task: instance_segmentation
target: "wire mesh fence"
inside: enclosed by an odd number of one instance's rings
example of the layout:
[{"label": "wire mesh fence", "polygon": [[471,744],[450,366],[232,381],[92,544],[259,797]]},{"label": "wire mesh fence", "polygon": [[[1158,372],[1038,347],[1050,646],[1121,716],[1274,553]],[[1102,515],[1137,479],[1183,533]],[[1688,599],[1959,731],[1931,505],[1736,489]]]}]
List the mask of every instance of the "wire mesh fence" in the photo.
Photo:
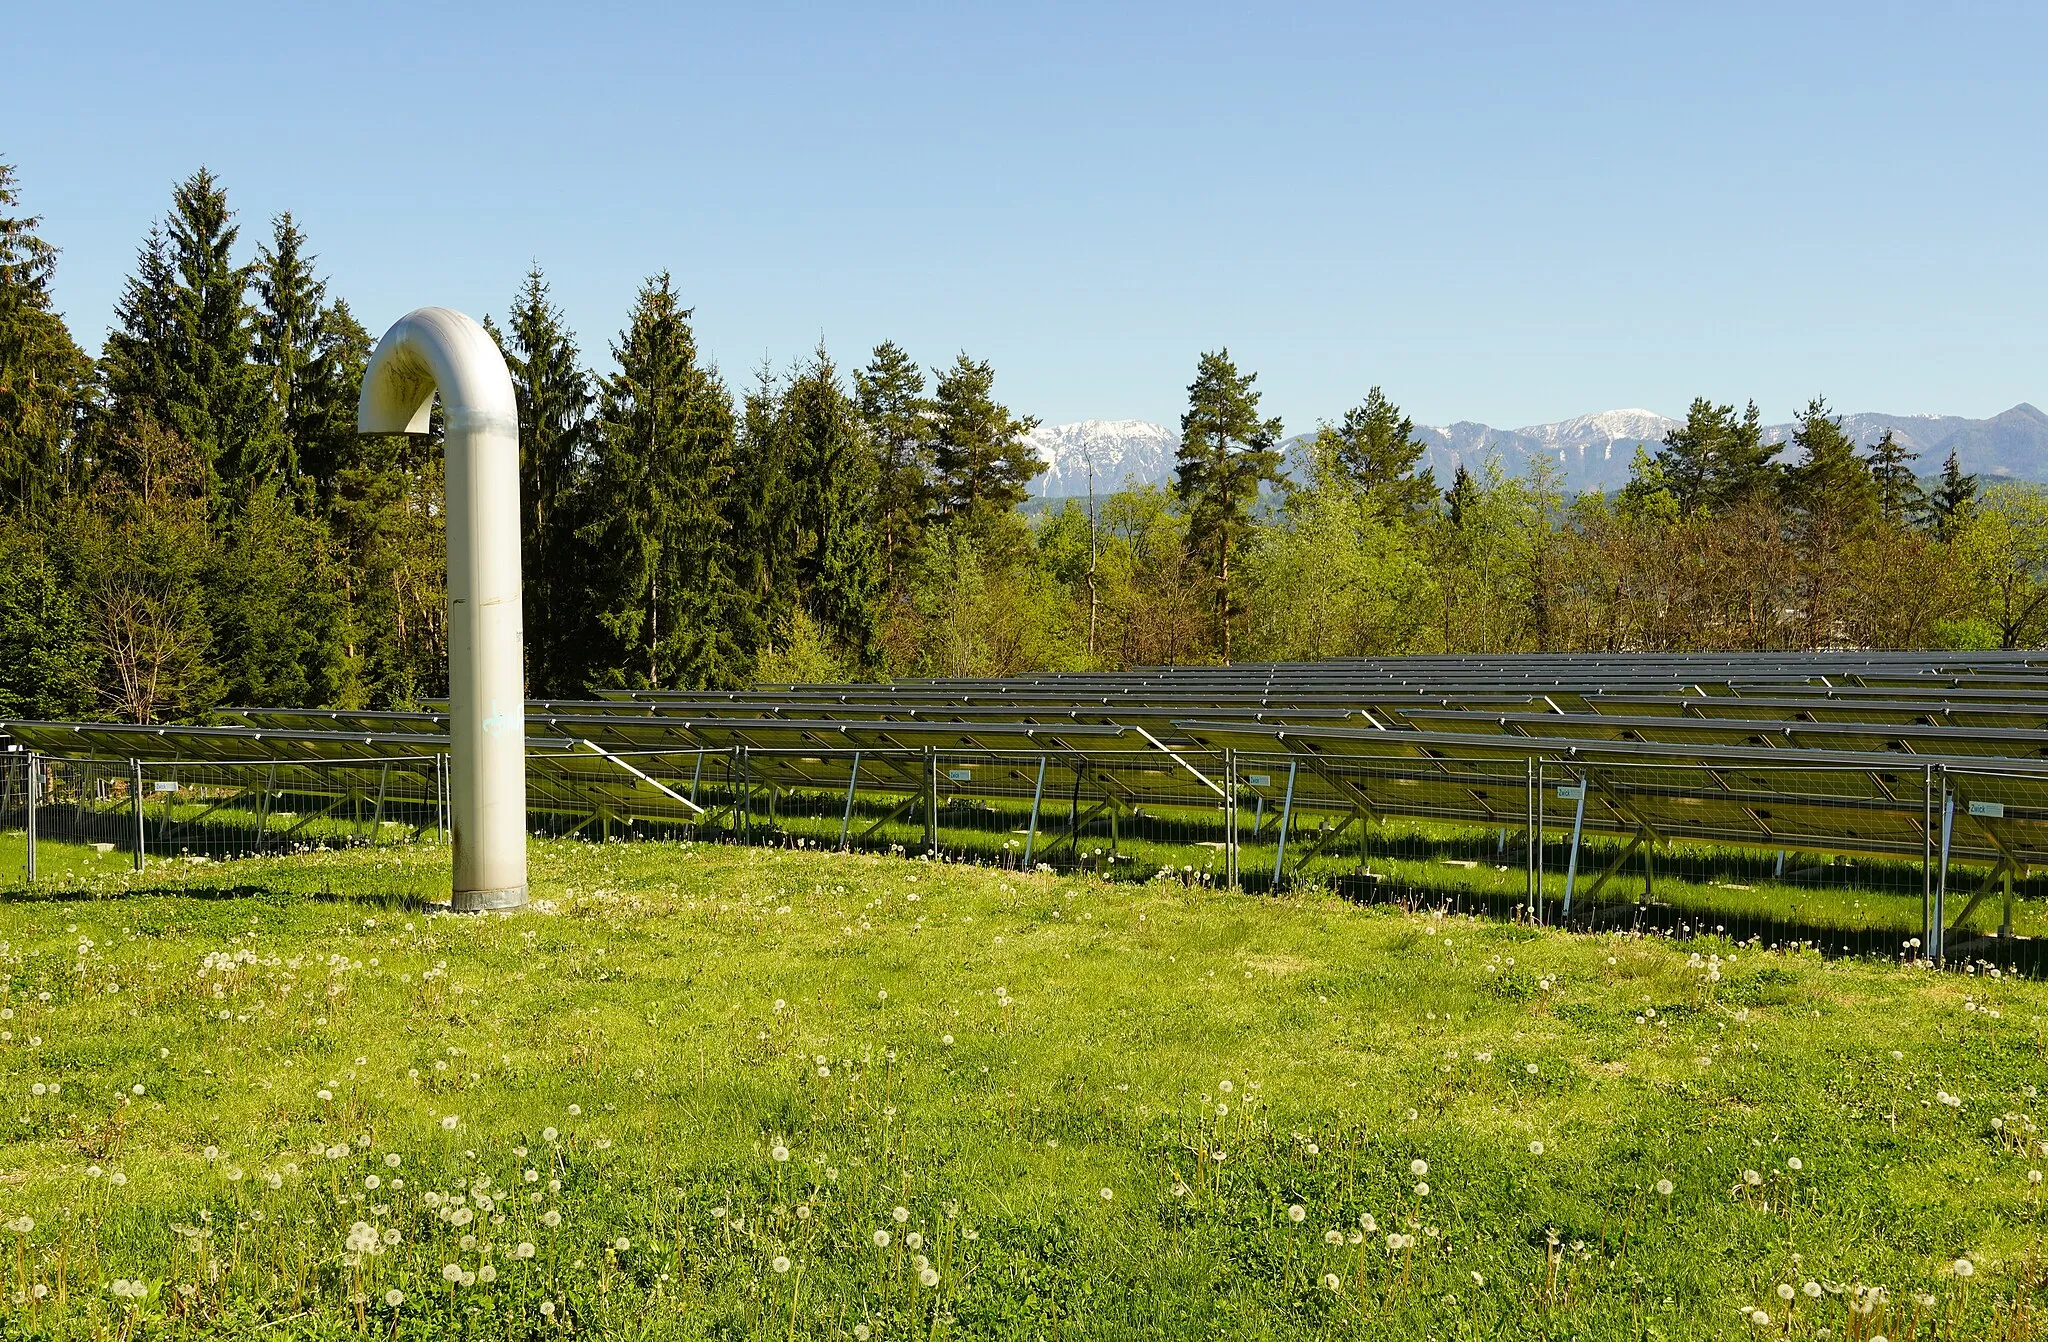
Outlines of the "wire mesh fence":
[{"label": "wire mesh fence", "polygon": [[[1222,751],[704,750],[627,753],[590,748],[529,756],[529,828],[536,838],[604,842],[711,842],[907,854],[1017,869],[1087,871],[1112,880],[1168,880],[1265,892],[1319,887],[1355,899],[1468,912],[1581,929],[1714,935],[1855,954],[2028,962],[2048,926],[2048,770],[1951,768],[1904,758],[1883,768],[1673,761],[1611,763],[1541,755],[1391,759]],[[446,843],[450,773],[444,754],[292,762],[75,759],[0,753],[0,889],[168,862],[205,863],[342,848]]]}]

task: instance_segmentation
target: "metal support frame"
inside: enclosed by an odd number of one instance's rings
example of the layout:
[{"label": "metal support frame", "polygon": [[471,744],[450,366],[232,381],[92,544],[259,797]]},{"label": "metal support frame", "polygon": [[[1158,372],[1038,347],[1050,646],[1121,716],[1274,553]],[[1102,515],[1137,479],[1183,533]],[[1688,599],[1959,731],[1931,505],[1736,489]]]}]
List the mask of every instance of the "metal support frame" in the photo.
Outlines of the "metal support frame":
[{"label": "metal support frame", "polygon": [[1944,770],[1941,780],[1942,812],[1940,854],[1931,919],[1928,931],[1928,954],[1937,963],[1944,962],[1946,933],[1945,906],[1954,823],[1955,795]]},{"label": "metal support frame", "polygon": [[1225,843],[1225,864],[1224,881],[1226,888],[1237,889],[1239,882],[1240,835],[1240,820],[1239,816],[1241,787],[1234,749],[1225,748],[1225,776],[1229,785],[1224,797]]},{"label": "metal support frame", "polygon": [[37,880],[38,808],[40,797],[42,761],[40,756],[32,752],[25,757],[28,768],[24,798],[25,804],[25,848],[24,873],[26,882],[32,886]]},{"label": "metal support frame", "polygon": [[1287,784],[1282,815],[1279,822],[1278,841],[1273,878],[1273,887],[1278,889],[1283,879],[1286,843],[1290,827],[1298,765],[1298,760],[1290,759]]},{"label": "metal support frame", "polygon": [[[855,751],[852,760],[845,796],[841,830],[837,847],[843,851],[848,847],[849,832],[860,768],[861,752]],[[694,796],[695,783],[693,778],[692,791]]]},{"label": "metal support frame", "polygon": [[1561,918],[1568,921],[1571,914],[1581,845],[1587,798],[1590,786],[1585,774],[1581,773],[1577,789],[1576,804]]},{"label": "metal support frame", "polygon": [[133,871],[140,873],[145,869],[145,856],[146,844],[144,822],[142,761],[131,757],[130,767],[133,825]]},{"label": "metal support frame", "polygon": [[934,748],[926,747],[926,780],[925,832],[926,852],[933,855],[938,854],[938,775],[939,765],[937,752]]},{"label": "metal support frame", "polygon": [[1031,866],[1038,832],[1044,785],[1048,764],[1048,758],[1042,754],[1039,758],[1027,832],[1027,837],[1021,864],[1027,869]]}]

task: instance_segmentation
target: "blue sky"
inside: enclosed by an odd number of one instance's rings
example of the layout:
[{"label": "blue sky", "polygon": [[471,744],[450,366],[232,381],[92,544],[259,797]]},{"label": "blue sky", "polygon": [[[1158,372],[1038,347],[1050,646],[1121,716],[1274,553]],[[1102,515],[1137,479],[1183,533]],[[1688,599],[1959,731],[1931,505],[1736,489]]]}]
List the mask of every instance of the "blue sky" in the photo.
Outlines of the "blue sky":
[{"label": "blue sky", "polygon": [[2023,399],[2048,404],[2047,5],[845,5],[69,5],[12,18],[0,92],[0,146],[61,256],[58,297],[82,342],[96,349],[139,241],[177,180],[204,162],[225,180],[251,246],[276,210],[295,212],[335,287],[374,331],[424,303],[500,313],[530,262],[542,264],[588,353],[601,364],[642,277],[666,267],[696,308],[700,338],[735,382],[825,343],[845,364],[888,337],[931,365],[963,349],[995,361],[1002,398],[1046,420],[1177,416],[1198,352],[1226,344],[1293,430],[1339,414],[1376,382],[1425,423],[1472,418],[1507,427],[1622,406],[1679,413],[1694,394],[1757,402],[1776,421],[1823,392],[1841,409],[1991,414]]}]

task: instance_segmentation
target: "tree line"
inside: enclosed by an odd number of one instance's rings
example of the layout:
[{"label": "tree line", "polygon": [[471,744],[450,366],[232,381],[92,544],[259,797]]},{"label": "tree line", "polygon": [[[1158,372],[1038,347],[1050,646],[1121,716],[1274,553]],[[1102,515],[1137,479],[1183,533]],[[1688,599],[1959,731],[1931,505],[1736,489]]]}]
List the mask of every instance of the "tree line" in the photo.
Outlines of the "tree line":
[{"label": "tree line", "polygon": [[[1786,446],[1765,442],[1758,413],[1700,399],[1618,493],[1566,496],[1550,463],[1511,476],[1495,461],[1438,482],[1408,418],[1380,392],[1292,445],[1226,349],[1201,355],[1188,394],[1175,480],[1026,515],[1035,421],[998,401],[993,367],[965,353],[929,369],[889,341],[844,371],[823,345],[785,369],[762,366],[736,388],[699,350],[691,310],[669,273],[648,278],[609,346],[610,372],[593,369],[536,267],[488,326],[505,354],[519,403],[528,689],[537,697],[570,698],[609,688],[729,688],[776,681],[996,674],[1178,662],[1436,651],[2028,646],[2048,636],[2048,505],[2037,487],[1978,483],[1952,458],[1926,479],[1894,437],[1859,446],[1817,399]],[[203,169],[175,187],[167,214],[145,234],[98,358],[79,348],[50,299],[56,251],[21,207],[13,170],[0,163],[0,715],[187,720],[224,704],[410,707],[445,693],[446,633],[439,427],[422,438],[357,436],[354,403],[373,337],[320,276],[309,240],[287,212],[245,258],[223,184]]]}]

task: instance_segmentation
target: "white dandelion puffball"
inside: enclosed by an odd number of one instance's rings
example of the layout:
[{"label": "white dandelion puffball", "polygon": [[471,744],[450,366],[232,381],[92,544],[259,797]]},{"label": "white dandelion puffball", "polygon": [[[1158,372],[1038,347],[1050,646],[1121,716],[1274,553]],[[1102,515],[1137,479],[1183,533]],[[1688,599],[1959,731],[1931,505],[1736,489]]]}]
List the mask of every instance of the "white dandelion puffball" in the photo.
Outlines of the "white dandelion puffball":
[{"label": "white dandelion puffball", "polygon": [[1475,1270],[1470,1272],[1470,1277],[1475,1287],[1483,1288],[1485,1284],[1485,1278],[1479,1271]]},{"label": "white dandelion puffball", "polygon": [[1667,1197],[1673,1193],[1675,1186],[1669,1178],[1658,1180],[1655,1186],[1655,1190],[1659,1195]]},{"label": "white dandelion puffball", "polygon": [[1287,1216],[1290,1221],[1298,1224],[1304,1221],[1306,1214],[1304,1206],[1300,1204],[1293,1204],[1287,1208]]},{"label": "white dandelion puffball", "polygon": [[1539,1071],[1538,1064],[1532,1062],[1525,1065],[1525,1070],[1528,1075],[1537,1075]]},{"label": "white dandelion puffball", "polygon": [[460,1121],[459,1117],[451,1114],[443,1117],[440,1121],[440,1125],[444,1130],[451,1131],[455,1130],[458,1126]]},{"label": "white dandelion puffball", "polygon": [[918,1279],[921,1285],[928,1289],[937,1286],[940,1280],[938,1272],[931,1267],[927,1266],[919,1270]]},{"label": "white dandelion puffball", "polygon": [[1112,1201],[1114,1196],[1112,1189],[1105,1187],[1100,1189],[1100,1197],[1106,1202]]},{"label": "white dandelion puffball", "polygon": [[546,1317],[552,1318],[556,1312],[556,1307],[553,1301],[549,1300],[545,1300],[540,1303],[539,1309],[542,1315]]},{"label": "white dandelion puffball", "polygon": [[1810,1299],[1819,1299],[1823,1293],[1823,1287],[1816,1281],[1807,1281],[1802,1288],[1802,1292]]},{"label": "white dandelion puffball", "polygon": [[542,1136],[543,1140],[552,1144],[559,1138],[558,1130],[552,1126],[548,1126],[543,1129]]},{"label": "white dandelion puffball", "polygon": [[1798,1172],[1803,1170],[1803,1161],[1797,1156],[1789,1157],[1786,1163],[1788,1168],[1794,1172]]},{"label": "white dandelion puffball", "polygon": [[403,1291],[394,1288],[386,1292],[384,1298],[386,1305],[394,1309],[402,1305],[405,1298]]},{"label": "white dandelion puffball", "polygon": [[868,1325],[863,1322],[854,1326],[853,1335],[857,1342],[867,1342],[871,1335],[871,1331]]},{"label": "white dandelion puffball", "polygon": [[1544,1144],[1539,1140],[1529,1142],[1529,1153],[1533,1156],[1540,1156],[1544,1154]]},{"label": "white dandelion puffball", "polygon": [[566,1112],[573,1117],[580,1116],[582,1113],[581,1105],[572,1103],[567,1108]]},{"label": "white dandelion puffball", "polygon": [[630,1239],[622,1236],[616,1240],[613,1247],[615,1252],[622,1254],[628,1252],[631,1246]]},{"label": "white dandelion puffball", "polygon": [[1341,1245],[1344,1241],[1344,1237],[1342,1232],[1333,1228],[1325,1231],[1324,1236],[1324,1241],[1332,1246]]},{"label": "white dandelion puffball", "polygon": [[778,1144],[771,1149],[771,1158],[778,1163],[786,1163],[790,1157],[790,1152],[786,1146]]},{"label": "white dandelion puffball", "polygon": [[771,1269],[778,1275],[785,1274],[790,1270],[791,1262],[787,1256],[777,1255],[770,1262]]},{"label": "white dandelion puffball", "polygon": [[450,1263],[444,1265],[440,1273],[443,1279],[452,1284],[459,1283],[462,1275],[462,1269],[458,1264]]},{"label": "white dandelion puffball", "polygon": [[1762,1309],[1753,1309],[1750,1314],[1750,1321],[1759,1327],[1768,1327],[1770,1323],[1770,1315]]},{"label": "white dandelion puffball", "polygon": [[909,1213],[907,1209],[901,1206],[896,1206],[891,1213],[892,1219],[899,1224],[906,1223],[909,1218]]},{"label": "white dandelion puffball", "polygon": [[885,1249],[889,1246],[891,1239],[890,1232],[885,1229],[877,1229],[872,1236],[872,1241],[876,1248]]},{"label": "white dandelion puffball", "polygon": [[914,1251],[921,1249],[923,1245],[923,1236],[918,1232],[913,1231],[906,1235],[904,1240],[906,1247]]},{"label": "white dandelion puffball", "polygon": [[1792,1301],[1796,1293],[1795,1288],[1788,1283],[1782,1283],[1775,1290],[1780,1299],[1788,1302]]},{"label": "white dandelion puffball", "polygon": [[551,1229],[558,1227],[562,1219],[559,1211],[555,1209],[549,1209],[541,1218],[544,1225]]},{"label": "white dandelion puffball", "polygon": [[1410,1169],[1413,1176],[1419,1179],[1427,1175],[1429,1167],[1426,1161],[1418,1158],[1411,1161]]},{"label": "white dandelion puffball", "polygon": [[1335,1292],[1341,1288],[1341,1279],[1336,1273],[1326,1273],[1323,1279],[1323,1283],[1328,1290]]},{"label": "white dandelion puffball", "polygon": [[522,1241],[515,1248],[514,1257],[523,1260],[528,1260],[534,1257],[537,1250],[533,1243]]},{"label": "white dandelion puffball", "polygon": [[1963,1278],[1973,1277],[1975,1269],[1974,1265],[1968,1258],[1958,1258],[1953,1265],[1953,1269],[1956,1276]]},{"label": "white dandelion puffball", "polygon": [[1430,1192],[1430,1186],[1425,1182],[1418,1182],[1415,1186],[1414,1192],[1416,1197],[1421,1198],[1426,1198]]}]

